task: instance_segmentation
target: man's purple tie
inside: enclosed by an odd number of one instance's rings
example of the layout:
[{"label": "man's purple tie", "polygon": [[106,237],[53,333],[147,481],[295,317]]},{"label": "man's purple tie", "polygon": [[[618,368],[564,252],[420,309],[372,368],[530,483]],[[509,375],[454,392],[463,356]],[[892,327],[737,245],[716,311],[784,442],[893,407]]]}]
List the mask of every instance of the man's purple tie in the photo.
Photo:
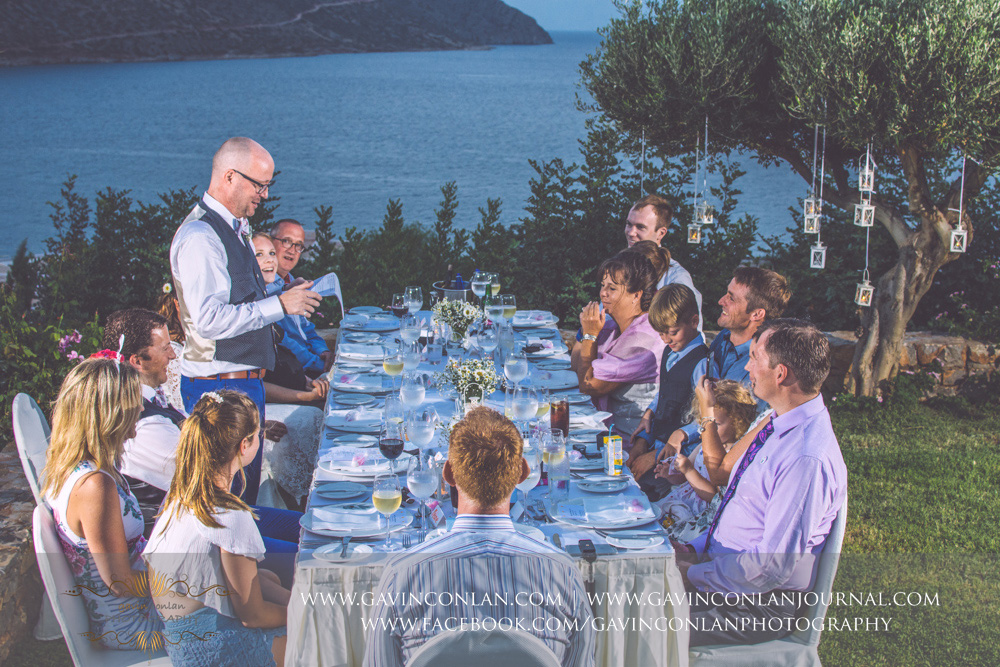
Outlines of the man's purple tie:
[{"label": "man's purple tie", "polygon": [[742,476],[774,429],[772,419],[768,419],[765,425],[749,446],[722,498],[717,512],[710,525],[705,545],[705,551],[707,551],[722,514],[728,503],[735,493],[738,484]]}]

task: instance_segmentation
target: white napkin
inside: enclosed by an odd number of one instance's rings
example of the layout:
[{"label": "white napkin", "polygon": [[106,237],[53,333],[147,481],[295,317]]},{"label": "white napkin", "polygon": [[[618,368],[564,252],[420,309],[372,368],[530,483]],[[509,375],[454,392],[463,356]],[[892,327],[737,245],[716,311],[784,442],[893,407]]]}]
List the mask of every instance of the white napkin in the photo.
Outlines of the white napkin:
[{"label": "white napkin", "polygon": [[[345,468],[354,467],[355,457],[364,458],[364,465],[375,463],[379,463],[387,461],[377,449],[346,446],[337,446],[330,449],[321,455],[318,460],[321,462],[330,462],[336,465],[332,467],[343,467]],[[345,465],[340,466],[341,463]]]},{"label": "white napkin", "polygon": [[313,526],[319,528],[325,528],[338,530],[349,529],[378,529],[379,515],[373,506],[365,510],[346,510],[328,507],[313,507],[311,511]]},{"label": "white napkin", "polygon": [[364,391],[381,391],[383,387],[383,376],[379,375],[366,374],[336,373],[330,377],[331,383],[336,386],[350,385]]},{"label": "white napkin", "polygon": [[547,311],[533,310],[517,310],[512,320],[515,325],[520,323],[527,324],[532,324],[545,322],[549,321],[553,318],[552,314]]},{"label": "white napkin", "polygon": [[602,429],[606,428],[605,420],[613,415],[612,413],[599,411],[589,415],[583,415],[575,412],[571,406],[570,413],[570,429]]},{"label": "white napkin", "polygon": [[655,514],[646,498],[623,497],[616,495],[594,497],[589,496],[581,498],[586,513],[587,521],[597,523],[627,523],[642,519],[653,519]]},{"label": "white napkin", "polygon": [[328,418],[333,417],[336,421],[353,422],[363,422],[380,421],[383,414],[383,409],[371,409],[367,407],[361,407],[354,409],[330,409],[327,414]]},{"label": "white napkin", "polygon": [[339,347],[338,352],[338,356],[349,359],[368,360],[382,359],[383,353],[380,345],[359,343],[343,342]]},{"label": "white napkin", "polygon": [[369,317],[363,314],[351,314],[341,319],[341,328],[359,329],[363,328],[368,323]]},{"label": "white napkin", "polygon": [[541,345],[545,349],[553,349],[554,345],[553,341],[547,338],[542,338],[528,337],[526,340],[527,345]]}]

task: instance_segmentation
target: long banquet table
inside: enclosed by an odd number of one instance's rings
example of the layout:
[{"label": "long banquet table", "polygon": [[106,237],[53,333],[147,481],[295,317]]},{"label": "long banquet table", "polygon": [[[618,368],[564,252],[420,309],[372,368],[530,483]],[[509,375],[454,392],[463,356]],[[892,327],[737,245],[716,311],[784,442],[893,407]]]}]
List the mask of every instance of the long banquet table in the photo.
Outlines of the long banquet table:
[{"label": "long banquet table", "polygon": [[[619,550],[615,555],[601,555],[592,566],[582,559],[576,559],[585,581],[592,579],[594,586],[593,607],[596,620],[596,665],[611,667],[642,665],[688,665],[688,637],[683,621],[688,615],[683,583],[668,540],[664,544],[640,550]],[[365,647],[365,623],[370,621],[374,605],[364,603],[363,594],[376,592],[382,571],[394,555],[378,552],[381,538],[365,542],[376,550],[370,555],[333,563],[315,556],[313,551],[326,544],[342,542],[336,537],[323,537],[303,530],[288,613],[287,665],[361,666]],[[538,526],[548,540],[558,531],[563,545],[575,544],[582,538],[591,539],[595,545],[607,544],[605,537],[591,529],[553,522]],[[328,503],[315,493],[317,483],[354,479],[316,468],[305,512]],[[428,390],[422,406],[433,406],[445,420],[455,411],[454,399],[443,397],[435,390]],[[319,449],[320,458],[336,446],[331,440],[345,434],[325,425]],[[624,501],[643,495],[630,476],[628,487],[617,495]],[[503,411],[503,392],[497,391],[485,403]],[[410,526],[393,537],[409,534],[413,544],[425,534]],[[417,371],[429,373],[441,371],[441,365],[422,361]],[[335,400],[342,395],[331,389],[327,410],[342,407]],[[529,504],[545,495],[546,488],[540,485],[531,492]],[[588,496],[571,481],[569,499]],[[655,521],[641,528],[651,534],[663,534]],[[340,355],[342,340],[338,340],[338,360],[330,376],[335,377],[343,360]],[[449,516],[453,515],[449,501],[440,503]],[[564,352],[544,358],[569,360]],[[405,484],[406,470],[399,469],[401,486]],[[443,434],[435,445],[447,447]],[[430,313],[422,311],[420,315],[429,321]],[[399,330],[386,332],[391,339]],[[558,337],[554,336],[556,345],[562,345]],[[566,392],[552,391],[554,397]],[[532,375],[538,374],[532,362]]]}]

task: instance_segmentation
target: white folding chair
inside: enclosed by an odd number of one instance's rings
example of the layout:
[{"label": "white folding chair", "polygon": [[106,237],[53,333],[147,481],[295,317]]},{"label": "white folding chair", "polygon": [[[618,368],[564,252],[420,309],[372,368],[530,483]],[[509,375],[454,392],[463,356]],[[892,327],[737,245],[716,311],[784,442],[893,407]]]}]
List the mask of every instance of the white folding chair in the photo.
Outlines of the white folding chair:
[{"label": "white folding chair", "polygon": [[42,504],[39,479],[46,462],[46,455],[50,434],[50,427],[43,413],[32,397],[24,393],[18,393],[12,402],[12,422],[18,452],[24,472],[37,504]]},{"label": "white folding chair", "polygon": [[89,622],[82,597],[64,594],[75,587],[74,578],[61,548],[52,515],[44,505],[36,505],[33,517],[33,538],[36,555],[43,582],[74,664],[78,666],[126,667],[144,665],[152,667],[168,667],[171,663],[163,648],[155,652],[107,650],[83,636],[89,629]]},{"label": "white folding chair", "polygon": [[513,664],[519,667],[559,667],[560,663],[555,654],[540,638],[521,630],[495,631],[445,631],[432,638],[417,650],[406,664],[406,667],[478,667],[509,667]]},{"label": "white folding chair", "polygon": [[734,667],[819,667],[821,663],[818,654],[822,626],[827,612],[829,599],[839,563],[844,536],[847,513],[847,498],[845,494],[844,503],[833,523],[819,559],[813,592],[819,593],[819,604],[809,607],[802,617],[809,620],[809,629],[797,630],[787,637],[752,645],[712,645],[693,648],[690,652],[690,666],[695,667],[704,667],[711,665]]}]

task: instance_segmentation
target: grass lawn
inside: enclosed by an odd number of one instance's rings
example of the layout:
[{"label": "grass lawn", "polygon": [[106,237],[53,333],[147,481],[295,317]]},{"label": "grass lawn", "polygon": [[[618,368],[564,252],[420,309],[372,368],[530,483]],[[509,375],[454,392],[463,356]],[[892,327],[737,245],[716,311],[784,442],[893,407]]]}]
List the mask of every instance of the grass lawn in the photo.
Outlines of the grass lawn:
[{"label": "grass lawn", "polygon": [[[834,590],[856,595],[830,607],[829,618],[837,620],[839,628],[825,630],[819,652],[825,666],[1000,666],[1000,633],[997,622],[1000,598],[1000,410],[993,395],[991,405],[975,407],[960,399],[938,399],[925,404],[900,405],[861,410],[833,405],[834,423],[849,471],[849,513],[843,555]],[[64,643],[27,640],[8,658],[9,667],[47,667],[71,664]],[[904,594],[896,601],[912,605],[891,605],[897,593]]]}]

